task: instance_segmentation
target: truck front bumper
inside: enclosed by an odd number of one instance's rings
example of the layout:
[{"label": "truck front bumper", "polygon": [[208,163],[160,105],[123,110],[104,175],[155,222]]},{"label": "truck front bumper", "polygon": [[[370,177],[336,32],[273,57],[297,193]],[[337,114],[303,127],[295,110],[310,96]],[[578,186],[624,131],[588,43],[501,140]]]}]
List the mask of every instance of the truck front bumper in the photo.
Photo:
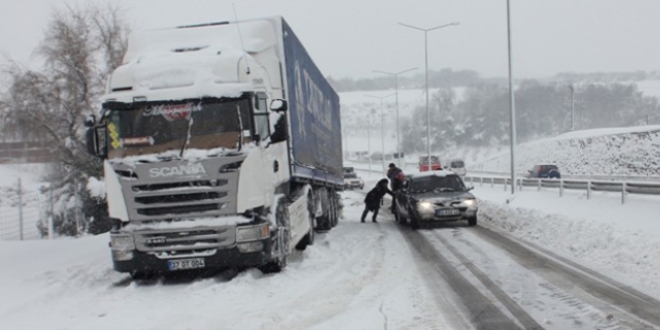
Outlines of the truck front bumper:
[{"label": "truck front bumper", "polygon": [[114,269],[119,272],[143,272],[162,273],[177,272],[178,270],[170,271],[168,261],[173,260],[200,259],[204,259],[204,269],[235,268],[254,267],[262,265],[270,261],[271,241],[270,239],[261,240],[263,247],[262,251],[250,252],[240,252],[236,246],[231,248],[217,249],[213,255],[197,255],[193,254],[184,257],[170,258],[159,257],[152,253],[146,253],[135,250],[131,251],[134,256],[129,260],[116,260],[115,251],[112,252],[113,264]]}]

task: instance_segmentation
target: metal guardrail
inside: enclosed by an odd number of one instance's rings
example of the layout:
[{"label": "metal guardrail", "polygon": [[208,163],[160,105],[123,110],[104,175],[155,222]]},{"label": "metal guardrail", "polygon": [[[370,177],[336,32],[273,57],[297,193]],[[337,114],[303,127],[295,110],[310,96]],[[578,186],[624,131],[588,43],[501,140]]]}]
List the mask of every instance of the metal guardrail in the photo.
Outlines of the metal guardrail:
[{"label": "metal guardrail", "polygon": [[[653,176],[649,175],[645,176],[641,175],[610,175],[600,174],[580,175],[562,174],[562,178],[566,180],[595,181],[630,182],[632,181],[637,182],[656,182],[660,183],[660,176]],[[477,176],[493,176],[510,177],[510,172],[504,172],[481,170],[472,169],[468,168],[467,172]],[[348,161],[357,164],[368,164],[369,162],[365,160],[357,160],[345,159]],[[375,160],[371,162],[375,169],[381,168],[382,161],[378,160],[378,161]],[[419,164],[415,162],[406,162],[406,166],[415,167]],[[528,176],[527,172],[517,173],[517,176],[523,178]]]},{"label": "metal guardrail", "polygon": [[[516,183],[518,190],[522,190],[526,187],[534,187],[539,191],[545,188],[558,189],[560,198],[563,194],[564,190],[580,190],[585,191],[587,195],[587,199],[591,199],[591,191],[611,192],[620,193],[622,205],[625,203],[628,194],[650,195],[660,195],[660,183],[648,182],[649,183],[637,182],[619,182],[611,181],[589,180],[557,179],[541,179],[519,178]],[[480,185],[489,184],[493,187],[496,185],[502,185],[505,191],[511,184],[512,180],[508,178],[488,176],[472,175],[468,175],[463,180],[472,184],[479,183]]]}]

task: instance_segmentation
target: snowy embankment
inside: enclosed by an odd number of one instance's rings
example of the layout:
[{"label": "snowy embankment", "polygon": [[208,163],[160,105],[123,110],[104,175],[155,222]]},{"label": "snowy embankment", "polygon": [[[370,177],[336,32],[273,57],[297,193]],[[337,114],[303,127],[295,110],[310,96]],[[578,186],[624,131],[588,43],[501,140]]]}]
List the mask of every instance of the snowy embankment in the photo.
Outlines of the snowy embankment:
[{"label": "snowy embankment", "polygon": [[[518,171],[523,172],[539,164],[554,164],[558,166],[563,174],[573,175],[636,176],[660,176],[660,126],[644,126],[639,127],[599,129],[579,131],[563,134],[556,137],[520,144],[516,152]],[[503,152],[475,163],[467,163],[468,169],[501,172],[508,172],[510,168],[510,155],[507,148]]]}]

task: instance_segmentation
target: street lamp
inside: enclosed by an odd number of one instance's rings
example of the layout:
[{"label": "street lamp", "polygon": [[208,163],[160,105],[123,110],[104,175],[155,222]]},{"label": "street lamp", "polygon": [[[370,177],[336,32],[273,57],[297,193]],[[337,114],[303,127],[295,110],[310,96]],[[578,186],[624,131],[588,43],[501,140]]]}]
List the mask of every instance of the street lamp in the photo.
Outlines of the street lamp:
[{"label": "street lamp", "polygon": [[383,171],[385,171],[385,154],[384,133],[384,120],[383,103],[383,99],[387,98],[388,97],[394,96],[396,94],[390,94],[390,95],[379,97],[380,96],[364,95],[366,97],[375,98],[380,100],[381,116],[381,130],[382,150],[382,154],[381,158],[383,167]]},{"label": "street lamp", "polygon": [[515,103],[513,82],[512,73],[512,54],[511,50],[512,46],[511,39],[510,8],[510,1],[507,0],[507,28],[508,50],[508,64],[510,107],[510,137],[511,159],[511,192],[514,196],[516,185],[516,171],[515,154],[516,138],[515,115]]},{"label": "street lamp", "polygon": [[[396,127],[397,145],[396,150],[398,156],[400,161],[401,153],[400,135],[399,122],[399,118],[398,95],[398,75],[414,70],[419,69],[416,67],[394,73],[392,72],[383,71],[377,70],[373,70],[373,72],[378,73],[386,74],[394,77],[395,83],[396,107]],[[403,166],[400,163],[399,166]]]},{"label": "street lamp", "polygon": [[575,88],[573,84],[569,85],[569,87],[571,95],[571,131],[574,131],[575,129]]},{"label": "street lamp", "polygon": [[459,22],[451,22],[453,23],[446,24],[439,26],[427,29],[417,27],[402,23],[398,23],[403,26],[424,32],[425,48],[425,78],[426,100],[427,128],[427,159],[430,170],[431,167],[431,158],[430,135],[430,122],[429,101],[428,78],[428,61],[427,32],[450,26],[459,25]]}]

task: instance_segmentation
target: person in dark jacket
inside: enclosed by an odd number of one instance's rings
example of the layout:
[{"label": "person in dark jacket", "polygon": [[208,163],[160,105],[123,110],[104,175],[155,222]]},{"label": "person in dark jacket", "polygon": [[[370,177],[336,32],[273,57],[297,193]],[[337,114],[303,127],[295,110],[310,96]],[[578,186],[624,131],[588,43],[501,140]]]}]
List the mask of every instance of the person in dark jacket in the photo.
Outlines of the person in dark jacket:
[{"label": "person in dark jacket", "polygon": [[[388,167],[387,175],[390,180],[391,190],[395,192],[401,189],[405,180],[405,175],[401,169],[397,167],[394,163],[390,163]],[[394,213],[395,211],[395,202],[393,199],[391,207],[391,212]]]},{"label": "person in dark jacket", "polygon": [[379,210],[382,199],[386,193],[392,195],[390,196],[394,196],[393,192],[387,188],[388,183],[388,179],[381,179],[377,184],[366,196],[365,201],[365,209],[363,213],[361,218],[361,222],[365,222],[365,219],[369,211],[373,212],[372,221],[377,222],[376,218]]}]

